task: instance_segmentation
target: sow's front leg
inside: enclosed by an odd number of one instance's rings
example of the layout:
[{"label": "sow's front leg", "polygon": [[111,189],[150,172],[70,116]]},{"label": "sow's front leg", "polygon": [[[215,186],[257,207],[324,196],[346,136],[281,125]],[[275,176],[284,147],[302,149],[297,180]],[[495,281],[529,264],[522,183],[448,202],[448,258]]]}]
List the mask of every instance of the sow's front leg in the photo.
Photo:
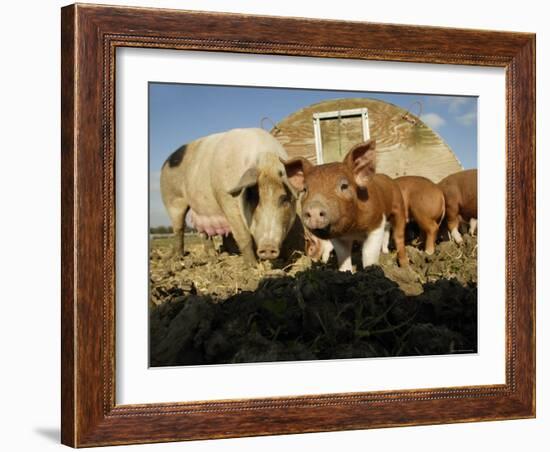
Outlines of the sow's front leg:
[{"label": "sow's front leg", "polygon": [[253,266],[257,264],[257,260],[255,255],[254,248],[253,238],[248,231],[237,231],[233,229],[234,238],[244,258],[246,264]]},{"label": "sow's front leg", "polygon": [[228,222],[230,226],[233,237],[246,263],[247,264],[252,266],[257,264],[257,261],[254,250],[254,241],[249,231],[240,216],[228,216]]},{"label": "sow's front leg", "polygon": [[228,223],[234,239],[247,265],[257,265],[257,260],[255,254],[253,238],[241,214],[239,203],[239,199],[223,192],[218,199],[218,202]]}]

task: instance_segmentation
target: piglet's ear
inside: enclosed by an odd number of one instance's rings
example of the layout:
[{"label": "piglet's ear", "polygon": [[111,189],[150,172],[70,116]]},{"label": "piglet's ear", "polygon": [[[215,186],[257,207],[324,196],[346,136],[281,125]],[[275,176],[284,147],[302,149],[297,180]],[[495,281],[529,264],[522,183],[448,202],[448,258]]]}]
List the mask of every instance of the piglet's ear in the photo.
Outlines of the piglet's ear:
[{"label": "piglet's ear", "polygon": [[356,183],[360,186],[364,186],[369,179],[376,171],[376,152],[375,150],[376,144],[375,140],[371,140],[355,145],[347,154],[344,159],[344,163],[353,171]]},{"label": "piglet's ear", "polygon": [[287,177],[290,184],[295,190],[299,192],[303,191],[305,183],[305,177],[307,173],[313,166],[307,159],[300,157],[286,161],[281,158],[281,161],[285,167]]},{"label": "piglet's ear", "polygon": [[236,186],[227,192],[233,196],[237,196],[240,195],[243,189],[250,187],[257,184],[258,176],[258,170],[253,167],[248,169],[244,172]]}]

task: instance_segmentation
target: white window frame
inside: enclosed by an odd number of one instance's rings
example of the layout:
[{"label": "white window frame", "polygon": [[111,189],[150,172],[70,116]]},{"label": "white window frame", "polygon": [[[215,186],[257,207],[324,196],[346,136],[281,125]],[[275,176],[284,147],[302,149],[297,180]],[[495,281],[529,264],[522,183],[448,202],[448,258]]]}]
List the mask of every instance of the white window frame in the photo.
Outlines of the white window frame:
[{"label": "white window frame", "polygon": [[342,110],[313,113],[313,123],[315,143],[317,164],[321,164],[324,163],[322,150],[321,125],[321,120],[344,118],[345,117],[353,117],[357,116],[361,117],[362,123],[363,140],[366,141],[370,138],[369,122],[368,117],[368,108],[357,108],[355,109]]}]

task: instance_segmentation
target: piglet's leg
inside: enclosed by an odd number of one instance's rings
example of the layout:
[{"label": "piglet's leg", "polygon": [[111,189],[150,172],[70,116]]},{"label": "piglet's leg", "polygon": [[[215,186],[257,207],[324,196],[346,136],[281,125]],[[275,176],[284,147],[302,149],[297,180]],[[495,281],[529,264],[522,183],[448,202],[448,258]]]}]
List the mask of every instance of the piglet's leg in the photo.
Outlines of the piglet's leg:
[{"label": "piglet's leg", "polygon": [[395,243],[399,265],[402,267],[407,267],[409,263],[405,247],[405,225],[406,227],[405,217],[400,215],[394,215],[392,221],[393,239]]},{"label": "piglet's leg", "polygon": [[448,229],[450,232],[452,237],[457,244],[461,244],[463,241],[462,237],[459,231],[459,216],[458,207],[454,205],[448,205],[446,208],[446,212]]},{"label": "piglet's leg", "polygon": [[457,244],[461,244],[463,241],[462,237],[458,229],[458,222],[451,227],[449,227],[451,234],[452,238],[454,239]]},{"label": "piglet's leg", "polygon": [[474,236],[477,229],[477,219],[473,218],[471,218],[469,223],[470,225],[469,231],[470,235]]},{"label": "piglet's leg", "polygon": [[353,240],[345,239],[332,239],[332,243],[337,257],[339,271],[352,271],[351,251],[352,249]]},{"label": "piglet's leg", "polygon": [[383,244],[385,233],[386,219],[383,215],[382,221],[379,226],[375,229],[369,232],[367,239],[363,242],[362,253],[362,262],[364,268],[368,266],[378,264],[381,249]]},{"label": "piglet's leg", "polygon": [[435,252],[435,243],[439,226],[437,222],[430,218],[419,216],[417,218],[417,222],[420,228],[423,232],[425,236],[425,250],[426,254],[431,255]]},{"label": "piglet's leg", "polygon": [[382,245],[382,253],[387,254],[389,253],[389,244],[390,236],[391,224],[387,221],[384,229],[384,233]]}]

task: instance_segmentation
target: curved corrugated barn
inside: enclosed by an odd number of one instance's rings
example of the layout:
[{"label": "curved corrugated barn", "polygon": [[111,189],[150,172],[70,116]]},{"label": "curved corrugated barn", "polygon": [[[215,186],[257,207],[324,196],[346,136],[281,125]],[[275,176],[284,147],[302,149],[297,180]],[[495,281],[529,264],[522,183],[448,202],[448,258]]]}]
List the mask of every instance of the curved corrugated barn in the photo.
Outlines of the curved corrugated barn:
[{"label": "curved corrugated barn", "polygon": [[315,164],[341,160],[350,147],[368,137],[376,139],[377,144],[377,172],[387,174],[392,177],[407,175],[422,175],[437,183],[449,174],[461,171],[463,167],[451,149],[440,136],[416,116],[400,107],[383,101],[367,98],[346,98],[325,101],[308,106],[291,114],[278,123],[271,132],[285,147],[291,157],[302,156],[307,158]]}]

